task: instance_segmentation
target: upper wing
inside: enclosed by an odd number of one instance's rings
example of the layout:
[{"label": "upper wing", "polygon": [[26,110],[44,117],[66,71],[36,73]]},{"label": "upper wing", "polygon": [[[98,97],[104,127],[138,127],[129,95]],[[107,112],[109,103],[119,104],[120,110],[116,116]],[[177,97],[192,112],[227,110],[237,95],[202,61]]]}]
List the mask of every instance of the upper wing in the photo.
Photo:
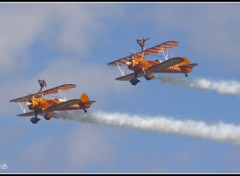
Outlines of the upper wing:
[{"label": "upper wing", "polygon": [[58,86],[41,92],[40,93],[45,95],[50,94],[59,93],[59,92],[68,90],[76,87],[76,85],[74,84],[63,84],[65,85]]},{"label": "upper wing", "polygon": [[160,53],[170,48],[172,48],[176,46],[178,46],[179,43],[175,41],[168,41],[166,42],[165,42],[161,44],[155,46],[145,50],[129,56],[122,58],[112,62],[108,63],[108,65],[113,66],[122,65],[127,64],[125,63],[129,61],[134,57],[142,57],[143,55],[147,55],[156,53]]},{"label": "upper wing", "polygon": [[143,51],[135,54],[135,58],[137,55],[137,57],[141,57],[144,52],[144,55],[147,55],[156,53],[160,53],[170,48],[172,48],[176,46],[178,46],[179,43],[175,41],[167,41],[163,43],[150,48]]},{"label": "upper wing", "polygon": [[175,57],[170,59],[169,59],[158,64],[152,66],[148,68],[148,71],[153,72],[159,72],[169,67],[180,63],[184,61],[184,58],[180,57]]},{"label": "upper wing", "polygon": [[[115,80],[127,81],[132,79],[135,78],[135,73],[130,73],[132,74],[125,75],[114,79],[117,79]],[[142,73],[138,73],[137,78],[141,77],[144,75]]]},{"label": "upper wing", "polygon": [[33,96],[36,97],[41,97],[37,94],[33,94],[26,96],[15,99],[9,101],[11,102],[24,102],[30,100]]},{"label": "upper wing", "polygon": [[50,94],[58,93],[62,91],[72,89],[70,88],[74,88],[77,86],[73,84],[63,84],[65,85],[58,86],[50,89],[44,90],[44,91],[33,94],[32,94],[22,97],[15,99],[9,101],[12,102],[24,102],[30,100],[32,97],[39,98],[42,96]]}]

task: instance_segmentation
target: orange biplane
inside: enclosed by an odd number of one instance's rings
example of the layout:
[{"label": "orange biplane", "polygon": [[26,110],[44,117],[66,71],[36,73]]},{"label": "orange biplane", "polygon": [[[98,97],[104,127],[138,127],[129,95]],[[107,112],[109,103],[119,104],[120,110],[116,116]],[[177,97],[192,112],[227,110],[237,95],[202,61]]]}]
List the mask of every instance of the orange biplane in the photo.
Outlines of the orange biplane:
[{"label": "orange biplane", "polygon": [[[188,76],[187,72],[188,73],[192,71],[193,67],[197,66],[199,64],[194,63],[190,63],[189,59],[185,57],[174,57],[172,56],[169,60],[168,57],[169,53],[168,52],[171,48],[178,46],[179,43],[175,41],[167,41],[161,44],[155,46],[148,49],[145,49],[145,40],[149,39],[148,37],[147,39],[137,40],[138,44],[142,47],[142,51],[128,56],[109,63],[108,64],[108,65],[113,66],[118,66],[119,69],[122,75],[121,77],[116,78],[116,80],[126,81],[130,81],[131,85],[136,85],[140,80],[136,78],[142,77],[144,76],[146,80],[150,80],[154,77],[153,73],[184,73],[186,77]],[[145,59],[144,56],[154,56],[161,57],[163,56],[158,56],[155,54],[159,54],[160,53],[165,57],[165,61],[161,61],[158,59],[151,60],[149,59]],[[124,69],[121,69],[120,66],[127,66],[129,70],[133,70],[135,72],[125,75],[124,74]],[[171,55],[173,53],[171,52],[170,52]]]},{"label": "orange biplane", "polygon": [[[67,100],[64,98],[52,98],[48,99],[43,97],[47,95],[59,93],[76,87],[76,85],[72,84],[63,84],[65,85],[58,86],[47,90],[41,91],[41,90],[37,93],[29,95],[19,98],[11,100],[9,101],[11,102],[15,102],[19,103],[20,106],[24,113],[22,114],[17,115],[20,116],[35,116],[30,119],[30,121],[34,124],[35,124],[41,119],[37,118],[38,114],[42,116],[47,120],[49,120],[54,116],[53,112],[56,111],[76,110],[83,109],[85,113],[87,112],[86,108],[90,108],[91,104],[95,102],[96,101],[91,100],[90,101],[88,97],[84,92],[79,99],[75,99]],[[25,105],[29,108],[30,112],[26,112],[21,103],[24,103],[25,101]]]}]

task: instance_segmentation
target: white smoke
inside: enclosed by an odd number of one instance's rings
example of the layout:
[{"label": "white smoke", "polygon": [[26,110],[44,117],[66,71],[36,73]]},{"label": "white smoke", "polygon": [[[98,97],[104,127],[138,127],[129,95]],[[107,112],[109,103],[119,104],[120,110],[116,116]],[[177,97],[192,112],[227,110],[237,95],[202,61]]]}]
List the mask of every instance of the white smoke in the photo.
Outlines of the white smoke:
[{"label": "white smoke", "polygon": [[220,141],[229,141],[235,144],[240,144],[240,126],[230,124],[226,124],[222,122],[210,125],[200,121],[186,120],[177,120],[171,117],[164,117],[160,116],[154,117],[134,115],[117,113],[108,113],[104,112],[86,113],[88,114],[81,113],[77,113],[62,112],[58,113],[55,113],[55,118],[61,119],[76,120],[82,122],[115,126],[132,128],[147,131],[162,133],[169,133],[173,134],[189,136],[194,137],[198,137],[211,140]]},{"label": "white smoke", "polygon": [[159,76],[159,77],[155,78],[161,81],[161,83],[169,83],[175,85],[181,85],[189,87],[194,88],[209,90],[214,90],[220,94],[227,94],[236,95],[240,95],[240,83],[239,81],[235,81],[219,80],[221,81],[210,80],[203,78],[196,78],[192,79],[188,78],[172,77],[168,76],[168,77]]}]

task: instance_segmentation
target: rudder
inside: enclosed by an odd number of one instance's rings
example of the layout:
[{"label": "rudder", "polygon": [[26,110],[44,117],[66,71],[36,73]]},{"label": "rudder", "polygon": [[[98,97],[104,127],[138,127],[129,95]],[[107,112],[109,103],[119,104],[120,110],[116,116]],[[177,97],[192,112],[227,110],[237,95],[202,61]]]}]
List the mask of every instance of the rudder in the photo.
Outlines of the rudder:
[{"label": "rudder", "polygon": [[84,102],[89,101],[89,96],[88,98],[87,94],[83,93],[80,98],[81,101]]},{"label": "rudder", "polygon": [[180,66],[190,64],[190,62],[188,58],[187,57],[183,57],[184,59],[184,61],[179,64]]},{"label": "rudder", "polygon": [[[91,104],[90,102],[89,104],[89,96],[88,98],[87,94],[83,93],[80,98],[81,102],[82,101],[84,108],[90,108]],[[86,111],[86,110],[85,109],[85,111]]]},{"label": "rudder", "polygon": [[188,58],[184,57],[184,61],[181,63],[180,62],[179,68],[180,68],[186,73],[188,73],[192,71],[193,67],[197,66],[199,64],[193,63],[191,63]]}]

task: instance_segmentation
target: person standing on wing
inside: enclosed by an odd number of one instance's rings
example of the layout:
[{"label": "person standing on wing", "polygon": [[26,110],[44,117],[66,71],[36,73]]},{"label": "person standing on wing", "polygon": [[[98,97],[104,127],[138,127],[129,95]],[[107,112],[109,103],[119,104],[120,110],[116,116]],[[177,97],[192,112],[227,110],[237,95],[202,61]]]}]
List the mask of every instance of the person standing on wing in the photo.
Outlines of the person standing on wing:
[{"label": "person standing on wing", "polygon": [[142,50],[142,52],[145,48],[145,41],[149,39],[150,38],[145,39],[143,38],[141,39],[136,39],[138,44],[139,44]]},{"label": "person standing on wing", "polygon": [[47,86],[45,80],[44,79],[42,80],[39,79],[38,81],[40,85],[41,88],[40,88],[39,92],[41,92],[42,88]]}]

